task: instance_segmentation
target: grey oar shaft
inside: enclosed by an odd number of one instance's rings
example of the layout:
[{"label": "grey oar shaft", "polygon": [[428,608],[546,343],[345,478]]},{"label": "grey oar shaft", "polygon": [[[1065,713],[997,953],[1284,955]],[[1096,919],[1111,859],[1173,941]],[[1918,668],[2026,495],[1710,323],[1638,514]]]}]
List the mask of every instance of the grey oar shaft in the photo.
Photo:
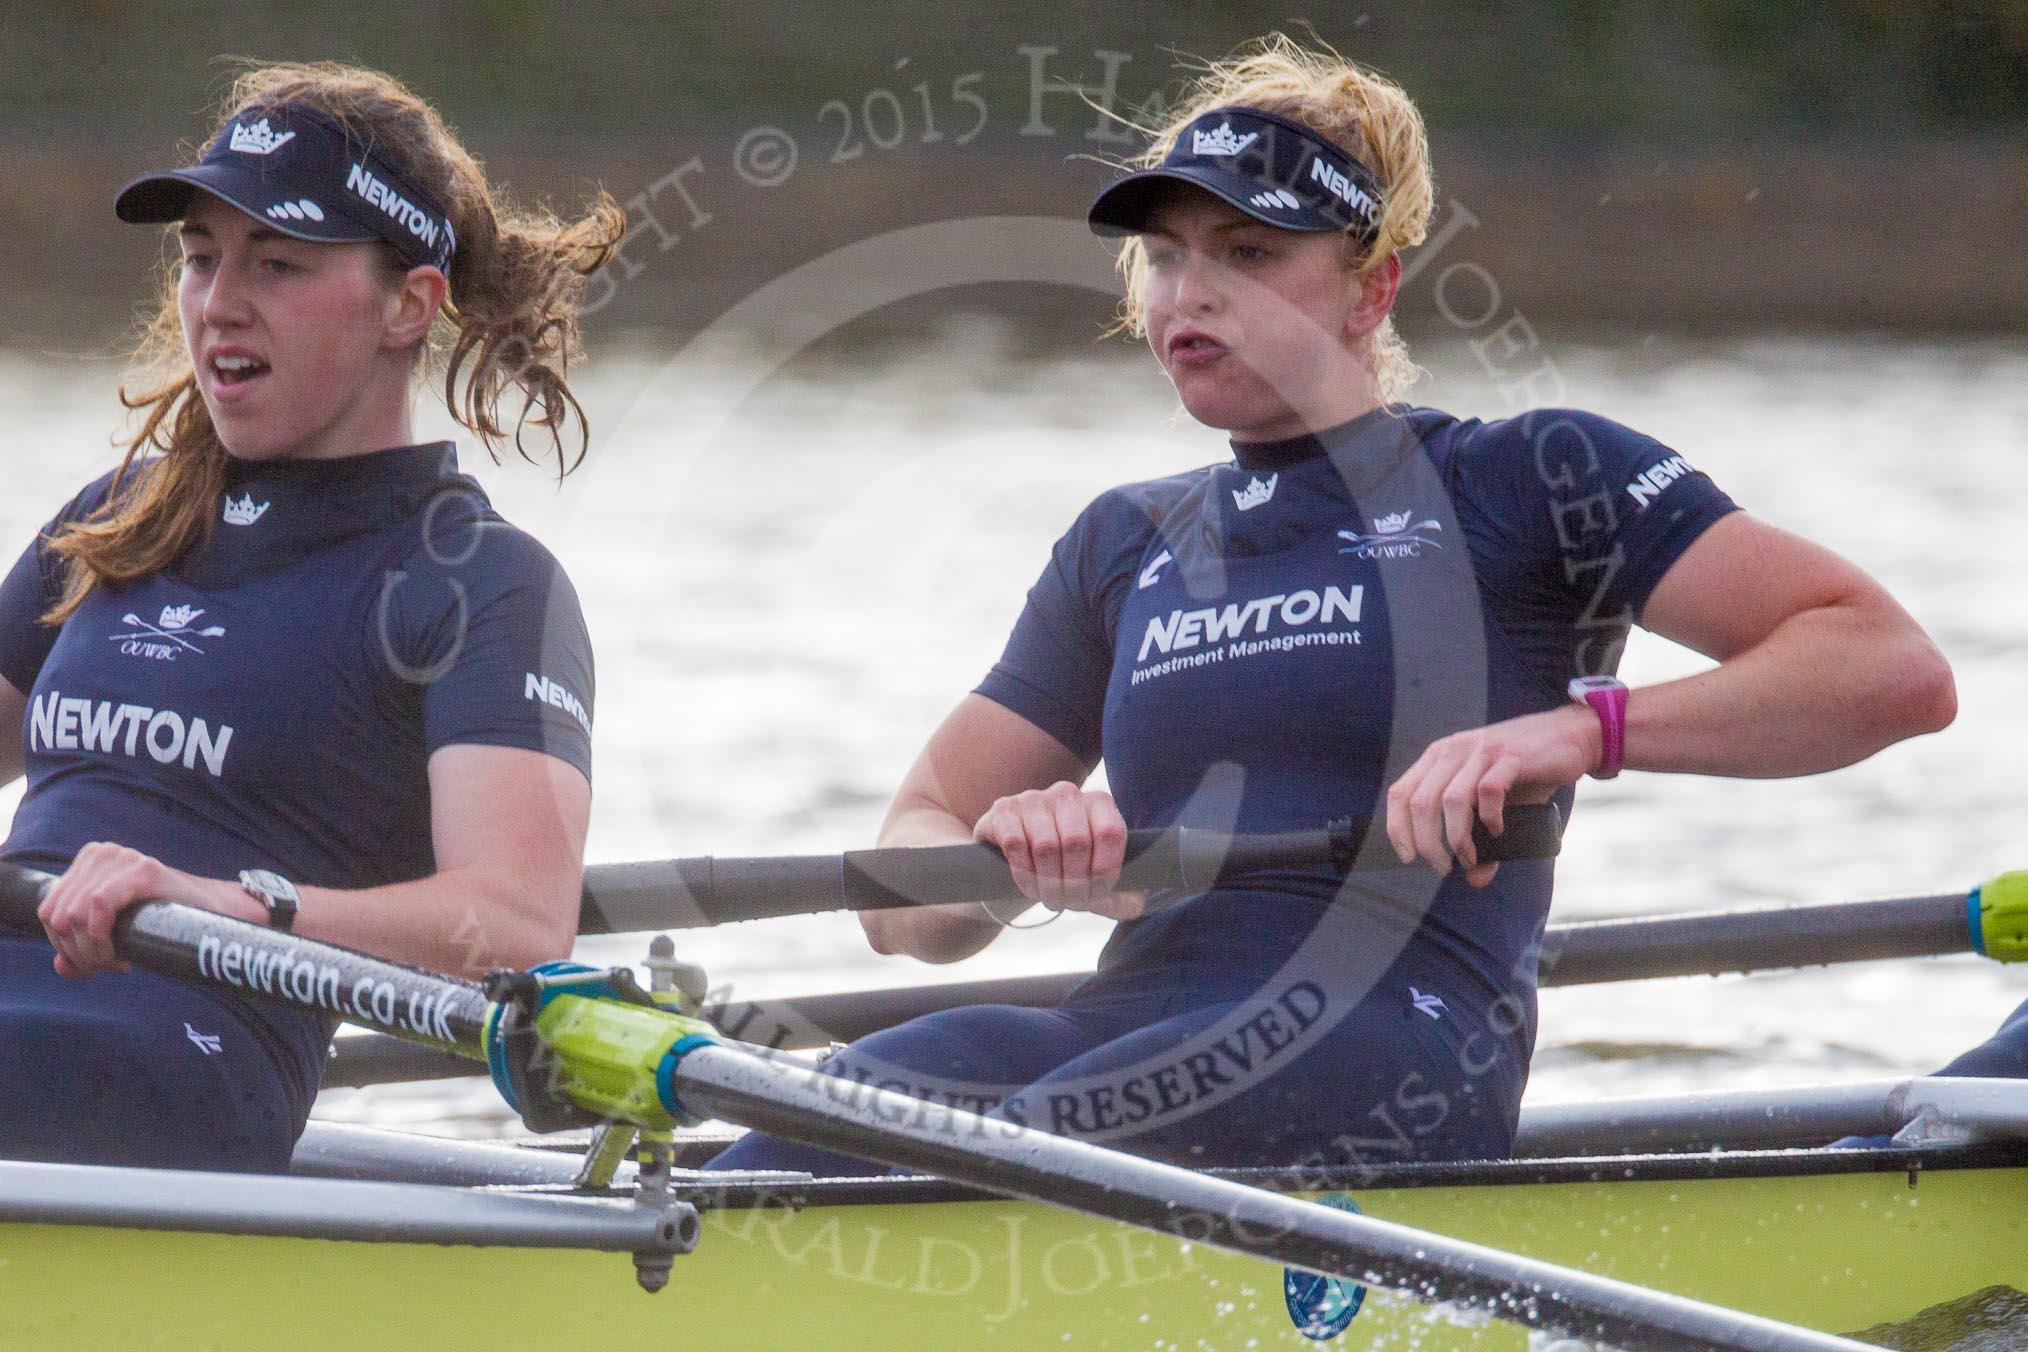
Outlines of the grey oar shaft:
[{"label": "grey oar shaft", "polygon": [[[1546,987],[1677,976],[1780,970],[1818,965],[1967,952],[1970,946],[1965,895],[1949,895],[1575,923],[1548,928],[1543,941],[1540,983]],[[979,1003],[1043,1007],[1056,1004],[1091,974],[1082,971],[934,985],[842,992],[705,1009],[706,1015],[735,1036],[765,1043],[774,1028],[794,1030],[802,1045],[846,1041],[944,1009]],[[335,1087],[477,1074],[472,1064],[403,1045],[350,1038],[339,1045],[324,1084]]]},{"label": "grey oar shaft", "polygon": [[1862,1344],[1326,1207],[773,1062],[736,1046],[704,1046],[686,1052],[675,1072],[677,1091],[685,1106],[748,1127],[1253,1256],[1405,1292],[1425,1301],[1459,1301],[1489,1310],[1499,1317],[1579,1337],[1668,1352],[1869,1352]]},{"label": "grey oar shaft", "polygon": [[1973,947],[1964,892],[1920,897],[1575,923],[1551,928],[1545,936],[1541,964],[1543,985],[1576,985],[1665,976],[1743,972],[1967,952]]}]

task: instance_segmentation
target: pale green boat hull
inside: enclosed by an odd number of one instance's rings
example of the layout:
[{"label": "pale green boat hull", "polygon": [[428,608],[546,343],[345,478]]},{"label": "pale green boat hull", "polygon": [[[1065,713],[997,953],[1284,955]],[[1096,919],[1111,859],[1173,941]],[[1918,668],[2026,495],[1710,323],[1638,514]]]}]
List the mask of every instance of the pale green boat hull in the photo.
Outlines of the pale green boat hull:
[{"label": "pale green boat hull", "polygon": [[[380,1347],[842,1349],[1245,1349],[1310,1347],[1286,1311],[1279,1267],[1034,1204],[970,1198],[929,1181],[804,1185],[801,1209],[754,1205],[744,1189],[705,1214],[696,1251],[676,1259],[668,1289],[652,1296],[637,1289],[626,1255],[566,1250],[349,1242],[23,1222],[0,1225],[0,1343],[9,1348],[345,1349]],[[1681,1157],[1497,1166],[1422,1185],[1343,1189],[1369,1214],[1821,1330],[1844,1333],[1897,1322],[1992,1286],[2028,1291],[2028,1168],[1986,1152],[1923,1168],[1810,1173],[1779,1154],[1713,1163],[1703,1178]],[[1331,1348],[1523,1349],[1526,1329],[1376,1291]]]}]

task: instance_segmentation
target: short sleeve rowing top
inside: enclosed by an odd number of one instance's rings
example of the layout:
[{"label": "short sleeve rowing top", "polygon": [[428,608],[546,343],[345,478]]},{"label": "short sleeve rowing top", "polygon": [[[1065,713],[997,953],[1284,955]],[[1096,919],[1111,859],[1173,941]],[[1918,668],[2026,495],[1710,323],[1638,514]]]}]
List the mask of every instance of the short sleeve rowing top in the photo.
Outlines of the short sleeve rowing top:
[{"label": "short sleeve rowing top", "polygon": [[[1438,736],[1562,705],[1572,675],[1612,672],[1631,625],[1666,570],[1733,502],[1668,447],[1594,414],[1550,409],[1492,423],[1394,405],[1313,438],[1235,446],[1235,461],[1103,493],[1056,545],[998,662],[977,691],[1030,720],[1079,756],[1105,760],[1110,786],[1131,828],[1192,825],[1251,832],[1316,828],[1339,816],[1370,820],[1390,783]],[[1528,1012],[1516,1049],[1532,1048],[1535,959],[1549,901],[1551,866],[1506,864],[1484,890],[1453,876],[1418,903],[1406,949],[1411,960],[1472,981],[1488,1000],[1516,995]],[[1315,917],[1298,906],[1214,906],[1215,892],[1118,927],[1100,967],[1187,947],[1267,960],[1296,943]],[[1286,872],[1233,885],[1325,901],[1339,890],[1330,876]]]},{"label": "short sleeve rowing top", "polygon": [[[3,848],[6,860],[59,873],[87,841],[114,840],[200,876],[234,878],[242,868],[271,868],[301,884],[354,889],[414,880],[434,873],[427,761],[442,746],[483,743],[554,754],[590,777],[593,657],[576,595],[559,564],[539,543],[499,518],[476,481],[459,474],[452,445],[442,442],[323,462],[236,463],[209,541],[164,571],[132,585],[97,588],[60,627],[39,620],[61,593],[61,566],[45,543],[58,524],[90,514],[107,498],[104,478],[69,503],[0,583],[0,675],[26,694],[27,789]],[[239,1008],[252,1012],[303,1114],[315,1092],[330,1031],[323,1020],[251,998]]]}]

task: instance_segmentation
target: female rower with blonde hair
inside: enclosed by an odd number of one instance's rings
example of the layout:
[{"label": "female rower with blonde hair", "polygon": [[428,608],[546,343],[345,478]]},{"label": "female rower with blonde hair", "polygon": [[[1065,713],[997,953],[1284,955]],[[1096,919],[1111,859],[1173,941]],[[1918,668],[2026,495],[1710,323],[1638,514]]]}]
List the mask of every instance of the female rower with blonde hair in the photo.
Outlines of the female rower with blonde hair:
[{"label": "female rower with blonde hair", "polygon": [[[827,1062],[828,1071],[1182,1162],[1339,1165],[1501,1155],[1510,1148],[1534,1034],[1536,953],[1551,895],[1549,862],[1492,864],[1474,854],[1473,818],[1498,834],[1508,804],[1552,800],[1568,811],[1577,779],[1634,769],[1742,776],[1803,775],[1849,763],[1954,716],[1949,668],[1912,619],[1853,564],[1747,515],[1668,447],[1597,415],[1566,408],[1486,423],[1400,402],[1415,372],[1391,320],[1405,250],[1425,239],[1434,193],[1422,121],[1400,87],[1337,56],[1274,37],[1202,72],[1141,163],[1093,202],[1092,228],[1123,237],[1128,326],[1146,340],[1192,417],[1231,433],[1231,461],[1101,493],[1056,545],[996,666],[936,731],[895,796],[882,843],[926,846],[976,837],[1000,848],[1029,899],[1120,921],[1094,975],[1055,1009],[975,1007],[934,1014],[862,1040]],[[1259,833],[1316,827],[1347,812],[1403,865],[1341,880],[1323,871],[1256,871],[1198,893],[1115,895],[1126,829],[1188,825]],[[994,941],[1011,917],[971,906],[864,912],[874,948],[948,963]],[[1628,693],[1610,674],[1632,621],[1716,658],[1715,670]],[[721,1167],[860,1171],[856,1160],[754,1135],[720,1157]],[[1080,787],[1103,758],[1111,793]]]},{"label": "female rower with blonde hair", "polygon": [[40,911],[47,939],[0,939],[0,1154],[20,1158],[238,1169],[284,1169],[315,1093],[331,1030],[321,1018],[120,968],[109,941],[117,914],[144,898],[176,901],[430,967],[471,972],[562,956],[573,940],[590,798],[591,650],[574,592],[554,558],[497,516],[448,443],[413,444],[414,395],[434,370],[455,419],[491,449],[508,438],[531,461],[553,453],[559,476],[581,459],[586,425],[567,383],[585,278],[610,256],[625,220],[603,196],[578,222],[509,211],[436,110],[384,73],[323,64],[255,66],[239,76],[200,160],[130,182],[115,204],[124,221],[174,223],[178,254],[147,342],[126,459],[60,510],[0,585],[0,717],[26,731],[0,755],[0,773],[29,780],[3,851],[8,861],[60,874]]}]

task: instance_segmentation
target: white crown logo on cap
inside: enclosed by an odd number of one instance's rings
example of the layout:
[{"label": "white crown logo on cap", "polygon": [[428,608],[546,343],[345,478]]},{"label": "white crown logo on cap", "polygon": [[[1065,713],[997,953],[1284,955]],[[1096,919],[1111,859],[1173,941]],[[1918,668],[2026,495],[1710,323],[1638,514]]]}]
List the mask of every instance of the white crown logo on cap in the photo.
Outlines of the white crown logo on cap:
[{"label": "white crown logo on cap", "polygon": [[1242,137],[1234,132],[1228,120],[1212,132],[1194,131],[1192,135],[1192,151],[1196,155],[1236,156],[1258,138],[1258,133],[1249,133]]},{"label": "white crown logo on cap", "polygon": [[250,126],[235,122],[230,138],[229,149],[236,152],[263,156],[273,153],[297,134],[291,131],[276,135],[272,130],[266,117]]}]

